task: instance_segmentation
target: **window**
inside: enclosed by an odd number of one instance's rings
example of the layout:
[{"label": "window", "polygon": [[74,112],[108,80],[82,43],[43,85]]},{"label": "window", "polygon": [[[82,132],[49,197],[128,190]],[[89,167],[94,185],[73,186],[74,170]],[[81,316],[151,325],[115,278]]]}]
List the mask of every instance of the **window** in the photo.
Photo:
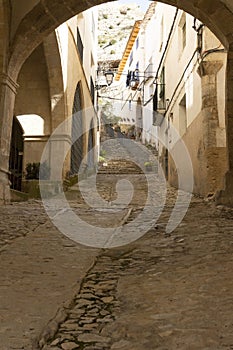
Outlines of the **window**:
[{"label": "window", "polygon": [[95,89],[92,77],[90,77],[90,89],[91,97],[93,105],[94,105],[95,101]]},{"label": "window", "polygon": [[138,49],[139,45],[139,38],[137,38],[136,43],[136,49]]},{"label": "window", "polygon": [[[132,101],[130,99],[128,103],[129,111],[132,111]],[[128,120],[129,120],[129,119],[128,118]]]},{"label": "window", "polygon": [[95,64],[92,52],[91,51],[90,60],[90,64],[92,68],[93,68],[93,67]]},{"label": "window", "polygon": [[92,14],[92,32],[94,38],[95,36],[95,20],[93,12]]},{"label": "window", "polygon": [[163,67],[160,75],[158,84],[157,88],[158,90],[158,109],[164,109],[166,108],[165,103],[165,67]]},{"label": "window", "polygon": [[81,37],[79,30],[79,28],[77,28],[77,46],[80,56],[81,61],[83,64],[83,45]]},{"label": "window", "polygon": [[187,129],[187,117],[186,100],[186,95],[185,93],[180,101],[179,106],[179,128],[180,136],[183,136],[185,133]]},{"label": "window", "polygon": [[180,20],[179,25],[179,42],[180,48],[180,52],[181,54],[186,46],[186,42],[187,38],[186,40],[187,35],[186,30],[186,15],[184,12]]},{"label": "window", "polygon": [[184,49],[186,45],[186,21],[183,25],[182,30],[182,48]]},{"label": "window", "polygon": [[72,128],[71,135],[72,139],[71,154],[71,174],[78,174],[82,161],[83,157],[84,138],[83,131],[84,130],[83,125],[82,101],[81,85],[82,84],[78,83],[75,93],[74,97],[72,113]]},{"label": "window", "polygon": [[129,67],[132,63],[133,61],[133,50],[130,55],[129,63]]},{"label": "window", "polygon": [[162,50],[164,38],[164,19],[163,16],[160,24],[160,51]]}]

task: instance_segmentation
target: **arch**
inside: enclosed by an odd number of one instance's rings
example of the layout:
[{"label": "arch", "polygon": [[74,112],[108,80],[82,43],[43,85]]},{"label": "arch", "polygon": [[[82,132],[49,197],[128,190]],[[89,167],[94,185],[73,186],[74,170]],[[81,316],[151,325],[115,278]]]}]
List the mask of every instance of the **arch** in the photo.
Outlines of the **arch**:
[{"label": "arch", "polygon": [[87,165],[90,170],[94,169],[95,161],[95,142],[94,129],[94,125],[93,120],[92,118],[90,125],[88,135],[88,150]]},{"label": "arch", "polygon": [[16,117],[13,117],[12,131],[12,135],[10,151],[9,163],[10,177],[11,187],[12,189],[20,191],[21,189],[22,180],[23,164],[23,158],[24,144],[23,135],[24,131],[20,123]]},{"label": "arch", "polygon": [[65,97],[65,92],[63,80],[63,74],[61,60],[61,56],[58,42],[57,31],[54,31],[45,38],[43,42],[44,53],[47,66],[48,78],[50,95],[51,115],[51,121],[50,125],[51,129],[50,132],[52,132],[58,125],[64,121],[67,115]]},{"label": "arch", "polygon": [[[26,14],[19,25],[12,42],[10,50],[12,54],[9,61],[8,70],[8,75],[16,82],[20,68],[26,59],[30,54],[43,40],[51,32],[59,25],[76,14],[93,6],[107,2],[107,0],[92,0],[88,1],[66,0],[67,1],[55,0],[52,2],[49,0],[41,0],[31,11]],[[160,0],[160,2],[177,7],[189,13],[203,22],[221,41],[229,51],[228,57],[227,84],[227,105],[226,110],[227,140],[229,156],[229,171],[227,180],[231,185],[232,192],[233,190],[233,94],[233,38],[233,6],[229,0]]]},{"label": "arch", "polygon": [[84,145],[83,124],[83,114],[82,112],[83,102],[81,85],[80,81],[77,85],[74,96],[73,108],[72,117],[72,126],[71,135],[72,139],[71,154],[71,175],[77,174],[79,171],[82,162],[84,149]]},{"label": "arch", "polygon": [[50,96],[50,89],[46,59],[43,45],[39,45],[28,58],[24,63],[20,71],[18,78],[19,86],[17,94],[15,99],[14,114],[17,115],[36,114],[42,117],[45,122],[45,126],[44,133],[49,135],[51,131],[51,119]]},{"label": "arch", "polygon": [[[28,56],[43,40],[50,33],[61,24],[73,16],[93,6],[101,4],[110,1],[104,0],[99,0],[83,1],[71,0],[67,1],[55,0],[52,2],[49,0],[43,0],[38,3],[30,12],[26,14],[19,25],[12,43],[11,50],[12,53],[9,66],[9,72],[12,78],[16,80],[20,67]],[[233,9],[228,0],[213,0],[209,1],[197,0],[160,0],[160,2],[175,6],[189,13],[200,20],[207,25],[210,29],[221,41],[227,47],[233,43],[233,30],[232,26],[233,18]]]},{"label": "arch", "polygon": [[9,0],[2,0],[0,3],[0,71],[5,74],[7,70],[8,52],[9,39],[10,27],[9,22],[10,24],[10,5]]}]

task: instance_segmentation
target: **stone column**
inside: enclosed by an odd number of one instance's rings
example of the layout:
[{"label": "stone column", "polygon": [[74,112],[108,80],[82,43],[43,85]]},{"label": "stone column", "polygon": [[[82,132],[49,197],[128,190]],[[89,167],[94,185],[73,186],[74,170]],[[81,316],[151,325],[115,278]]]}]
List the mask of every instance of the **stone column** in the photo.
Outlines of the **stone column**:
[{"label": "stone column", "polygon": [[218,204],[222,204],[230,206],[233,206],[233,43],[229,48],[227,64],[226,88],[226,126],[227,146],[228,170],[225,176],[225,188],[217,194],[216,199]]},{"label": "stone column", "polygon": [[18,86],[16,82],[11,79],[8,75],[4,74],[1,77],[1,88],[0,111],[0,204],[4,204],[10,200],[10,193],[9,168],[9,157],[10,153],[11,137],[13,116],[15,97],[17,90]]},{"label": "stone column", "polygon": [[202,91],[202,109],[203,123],[202,127],[203,139],[203,149],[202,153],[204,158],[203,161],[205,165],[204,168],[205,172],[200,174],[203,178],[203,195],[214,194],[221,186],[221,173],[220,168],[222,167],[222,163],[220,151],[217,147],[216,131],[219,125],[217,98],[217,74],[223,65],[222,61],[212,61],[202,61],[198,68],[198,73],[201,77]]},{"label": "stone column", "polygon": [[49,140],[49,154],[48,152],[49,158],[48,162],[50,169],[51,173],[50,174],[52,180],[55,181],[59,181],[65,178],[66,173],[67,169],[65,165],[65,157],[69,154],[71,147],[71,139],[70,135],[66,134],[61,134],[55,133],[57,134],[52,135]]}]

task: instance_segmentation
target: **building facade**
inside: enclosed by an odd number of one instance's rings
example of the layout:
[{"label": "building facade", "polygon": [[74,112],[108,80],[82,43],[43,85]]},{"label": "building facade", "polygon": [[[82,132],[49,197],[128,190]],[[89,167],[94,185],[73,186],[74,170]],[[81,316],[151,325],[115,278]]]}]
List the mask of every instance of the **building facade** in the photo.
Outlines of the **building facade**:
[{"label": "building facade", "polygon": [[[86,1],[68,0],[65,2],[58,0],[51,1],[49,0],[29,0],[25,1],[9,0],[2,0],[0,4],[1,30],[0,35],[0,60],[1,78],[0,121],[0,202],[3,203],[9,200],[10,196],[9,189],[9,159],[11,147],[11,140],[13,119],[14,115],[15,101],[18,92],[19,84],[19,73],[26,62],[32,54],[41,44],[58,26],[74,16],[97,5],[108,1],[105,0],[96,0]],[[233,108],[233,32],[232,21],[233,23],[233,5],[231,1],[227,0],[204,1],[188,0],[162,0],[157,3],[163,2],[177,7],[182,10],[197,18],[211,30],[221,42],[227,51],[226,90],[226,108],[225,112],[227,144],[227,171],[223,177],[223,186],[218,197],[218,203],[233,205],[233,116],[232,112]]]},{"label": "building facade", "polygon": [[[57,153],[57,156],[49,158],[47,166],[48,168],[57,170],[55,166],[58,154],[62,154],[68,150],[63,169],[63,176],[77,174],[80,170],[85,171],[95,166],[96,158],[95,152],[91,152],[86,158],[87,153],[96,145],[97,118],[96,111],[96,95],[94,84],[97,66],[97,9],[90,9],[72,18],[61,25],[44,40],[32,53],[24,63],[19,73],[18,80],[19,86],[15,101],[14,114],[24,130],[24,149],[21,153],[22,173],[26,172],[27,164],[40,162],[44,147],[49,139],[52,154]],[[70,128],[57,138],[53,140],[50,138],[56,128],[70,118]],[[14,173],[14,168],[19,163],[16,159],[15,164],[11,161],[10,171]],[[15,187],[13,183],[13,188],[20,189],[20,186]]]},{"label": "building facade", "polygon": [[159,156],[168,180],[172,185],[179,186],[178,179],[180,170],[176,166],[171,152],[167,152],[168,146],[178,142],[177,137],[182,139],[190,155],[193,169],[194,185],[194,192],[204,196],[212,196],[224,186],[222,180],[227,170],[226,149],[225,106],[225,88],[226,62],[227,54],[223,46],[210,30],[199,21],[183,11],[179,11],[171,7],[167,10],[159,3],[154,14],[158,17],[156,30],[160,32],[160,41],[155,49],[155,65],[156,69],[154,103],[154,111],[155,123],[157,118],[160,126],[158,130],[158,139],[164,139],[165,146],[159,143]]},{"label": "building facade", "polygon": [[[124,101],[122,115],[135,116],[131,121],[135,123],[135,136],[145,144],[149,143],[156,146],[159,152],[159,159],[166,177],[172,185],[178,186],[178,178],[179,172],[172,156],[172,147],[181,138],[190,155],[193,169],[194,185],[194,192],[206,196],[213,195],[223,187],[223,179],[227,169],[226,145],[225,110],[225,83],[227,53],[222,44],[207,27],[190,15],[171,6],[153,3],[149,7],[142,22],[138,33],[132,32],[133,43],[126,46],[127,58],[123,56],[122,63],[126,61],[124,67],[130,73],[131,77],[122,95],[127,102]],[[133,79],[138,77],[136,84]],[[123,75],[119,78],[123,80]]]}]

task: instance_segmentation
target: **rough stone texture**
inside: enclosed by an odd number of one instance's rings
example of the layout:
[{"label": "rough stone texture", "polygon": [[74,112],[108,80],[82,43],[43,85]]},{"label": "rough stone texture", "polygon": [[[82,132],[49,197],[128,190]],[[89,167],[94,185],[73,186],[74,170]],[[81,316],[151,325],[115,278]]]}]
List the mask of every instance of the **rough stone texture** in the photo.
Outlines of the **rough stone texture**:
[{"label": "rough stone texture", "polygon": [[[133,4],[128,4],[125,6],[120,3],[115,2],[114,4],[110,2],[99,8],[99,12],[98,14],[99,18],[98,25],[98,41],[99,45],[98,50],[98,60],[103,61],[111,59],[112,60],[121,60],[128,40],[134,24],[136,20],[140,20],[144,18],[144,13],[138,7],[137,3]],[[110,43],[109,47],[105,47]]]},{"label": "rough stone texture", "polygon": [[[101,251],[96,258],[97,250],[84,248],[62,236],[47,219],[40,202],[34,201],[1,207],[0,235],[4,243],[0,256],[1,271],[0,280],[0,341],[2,350],[28,349],[58,350],[58,349],[113,350],[165,349],[186,350],[188,343],[191,350],[208,349],[231,349],[233,343],[232,314],[232,278],[233,258],[232,222],[233,211],[222,206],[216,207],[213,202],[194,197],[184,220],[172,234],[166,235],[165,228],[178,193],[168,186],[166,206],[158,222],[140,239],[130,244],[113,249]],[[147,191],[142,174],[133,175],[131,166],[130,173],[123,176],[133,179],[133,184],[140,184],[130,205],[132,209],[125,223],[132,222],[143,209],[143,193]],[[113,188],[117,178],[122,180],[122,175],[106,175],[100,174],[97,178],[97,186],[100,192],[109,201],[115,198],[116,194]],[[112,221],[107,216],[101,221],[79,198],[76,189],[76,200],[69,201],[74,211],[80,214],[89,222],[98,224],[105,222],[112,226]],[[31,343],[37,337],[37,343]],[[12,238],[4,240],[4,236]],[[115,218],[121,222],[120,217]]]},{"label": "rough stone texture", "polygon": [[[76,293],[68,311],[66,320],[62,322],[49,341],[41,348],[45,350],[54,344],[58,349],[62,349],[70,344],[77,344],[77,349],[96,350],[118,349],[125,350],[157,349],[162,350],[169,349],[186,350],[188,343],[191,350],[201,349],[218,350],[230,349],[233,343],[232,314],[232,292],[233,282],[231,277],[233,265],[232,255],[233,243],[231,236],[233,228],[232,222],[233,211],[222,206],[216,207],[213,202],[194,197],[184,220],[172,234],[165,234],[165,228],[178,193],[169,186],[166,205],[158,222],[149,232],[136,242],[118,248],[102,251],[91,268],[83,279],[81,287]],[[103,186],[102,191],[110,201],[115,195],[110,189],[112,187],[110,177],[115,184],[116,175],[100,175],[98,181]],[[133,209],[127,221],[132,223],[142,209],[142,187],[130,204]],[[135,183],[143,183],[142,174],[137,174]]]},{"label": "rough stone texture", "polygon": [[[31,201],[27,203],[15,203],[11,205],[0,207],[0,264],[1,268],[0,283],[0,338],[1,350],[20,349],[35,350],[35,340],[49,320],[57,314],[57,321],[64,320],[64,313],[75,292],[78,288],[84,275],[95,259],[97,251],[79,246],[63,236],[51,225],[40,202]],[[46,330],[50,332],[56,328],[56,324]],[[57,312],[60,307],[61,311]]]},{"label": "rough stone texture", "polygon": [[[189,126],[183,137],[183,140],[188,149],[192,161],[194,181],[194,193],[204,196],[210,196],[224,188],[224,179],[227,168],[227,152],[225,147],[218,147],[217,142],[217,134],[219,127],[219,121],[217,101],[217,82],[216,75],[222,66],[223,62],[214,60],[201,63],[198,69],[202,82],[202,110],[199,114]],[[176,166],[169,154],[169,174],[168,178],[170,183],[175,186],[178,186],[178,182]]]}]

